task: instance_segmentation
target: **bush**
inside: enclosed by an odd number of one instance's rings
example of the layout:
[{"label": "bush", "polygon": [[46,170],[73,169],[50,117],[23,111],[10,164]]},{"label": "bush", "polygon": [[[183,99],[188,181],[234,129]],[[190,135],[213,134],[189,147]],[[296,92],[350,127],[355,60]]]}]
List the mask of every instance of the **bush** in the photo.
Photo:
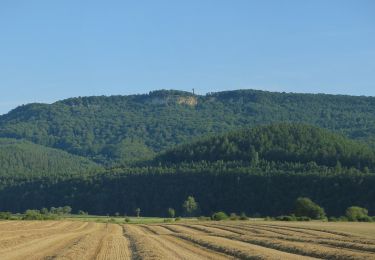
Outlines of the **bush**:
[{"label": "bush", "polygon": [[44,219],[42,214],[41,214],[39,210],[32,210],[28,209],[30,210],[26,210],[24,215],[22,219],[25,220],[40,220]]},{"label": "bush", "polygon": [[249,220],[249,219],[245,213],[241,213],[240,218],[238,219],[243,220]]},{"label": "bush", "polygon": [[131,221],[130,218],[126,217],[128,218],[125,218],[125,222],[129,223]]},{"label": "bush", "polygon": [[296,217],[294,216],[279,216],[275,218],[277,219],[275,220],[282,221],[296,221]]},{"label": "bush", "polygon": [[268,216],[264,218],[264,221],[272,221],[276,219],[274,217],[270,217]]},{"label": "bush", "polygon": [[312,219],[309,217],[296,217],[296,220],[299,221],[309,221]]},{"label": "bush", "polygon": [[235,213],[231,213],[229,217],[230,220],[238,220],[241,218]]},{"label": "bush", "polygon": [[372,217],[368,216],[361,216],[363,217],[359,217],[357,220],[360,222],[372,222],[373,221]]},{"label": "bush", "polygon": [[209,221],[212,219],[209,217],[201,216],[197,218],[197,220],[202,221]]},{"label": "bush", "polygon": [[219,221],[228,219],[228,217],[226,213],[224,212],[217,212],[213,214],[211,218],[213,219],[211,220]]},{"label": "bush", "polygon": [[0,219],[8,220],[12,218],[12,216],[11,212],[0,212]]},{"label": "bush", "polygon": [[308,217],[312,219],[322,219],[326,217],[324,209],[312,201],[308,198],[301,197],[296,200],[295,207],[295,215],[299,217]]},{"label": "bush", "polygon": [[330,222],[337,222],[340,220],[338,218],[334,217],[329,217],[328,220]]},{"label": "bush", "polygon": [[163,222],[165,223],[169,223],[173,221],[172,219],[168,218],[166,219],[164,219]]},{"label": "bush", "polygon": [[347,207],[345,215],[348,219],[350,221],[364,221],[369,220],[368,214],[368,210],[367,209],[356,206],[353,206],[348,208]]},{"label": "bush", "polygon": [[338,221],[345,222],[349,221],[348,220],[348,218],[344,216],[340,216],[338,219]]},{"label": "bush", "polygon": [[78,210],[78,215],[88,215],[88,212],[86,212],[82,210]]},{"label": "bush", "polygon": [[176,216],[175,221],[180,221],[181,219],[181,217],[177,217]]}]

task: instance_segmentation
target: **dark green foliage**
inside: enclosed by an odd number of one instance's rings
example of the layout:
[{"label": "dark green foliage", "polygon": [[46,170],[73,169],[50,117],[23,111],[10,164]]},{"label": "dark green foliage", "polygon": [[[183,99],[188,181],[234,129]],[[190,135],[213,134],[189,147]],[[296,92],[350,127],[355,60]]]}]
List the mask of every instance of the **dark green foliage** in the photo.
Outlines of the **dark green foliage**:
[{"label": "dark green foliage", "polygon": [[302,197],[301,197],[296,200],[295,206],[295,210],[294,212],[297,217],[308,217],[314,219],[322,219],[326,216],[325,213],[324,209],[319,206],[308,198]]},{"label": "dark green foliage", "polygon": [[[205,139],[192,144],[178,147],[160,156],[158,160],[120,168],[113,168],[100,172],[83,171],[70,173],[62,172],[30,175],[20,174],[9,177],[0,177],[0,211],[22,212],[30,208],[50,207],[54,205],[70,205],[74,208],[85,210],[93,214],[105,214],[112,215],[116,212],[133,212],[137,208],[142,208],[142,216],[165,216],[167,208],[172,207],[178,212],[185,212],[187,216],[208,215],[221,210],[225,212],[244,212],[252,216],[275,216],[292,212],[295,199],[301,196],[310,198],[326,208],[329,215],[339,216],[343,214],[345,208],[353,204],[362,205],[370,210],[370,214],[375,211],[375,181],[373,151],[366,146],[317,128],[298,124],[275,124],[267,127],[263,126]],[[323,216],[319,208],[313,207],[314,211],[300,215],[314,218]],[[178,154],[178,160],[171,160],[167,153]],[[55,212],[57,208],[51,208],[49,212]],[[199,202],[199,211],[195,199]],[[195,198],[189,197],[192,193]]]},{"label": "dark green foliage", "polygon": [[15,178],[26,177],[26,178],[46,176],[72,176],[87,172],[102,170],[102,168],[85,158],[69,154],[66,152],[59,150],[45,147],[31,143],[31,142],[12,139],[0,139],[0,177]]},{"label": "dark green foliage", "polygon": [[228,219],[228,215],[224,212],[220,211],[221,212],[216,212],[212,215],[211,219],[217,221],[227,220]]},{"label": "dark green foliage", "polygon": [[204,161],[212,162],[220,160],[225,161],[238,161],[247,162],[254,166],[258,164],[260,160],[282,162],[305,163],[329,166],[330,167],[352,167],[362,169],[375,169],[375,153],[367,146],[330,132],[325,130],[310,126],[295,124],[277,124],[268,126],[262,126],[205,139],[169,150],[156,158],[156,162],[169,163],[174,163]]},{"label": "dark green foliage", "polygon": [[281,221],[296,221],[296,217],[295,216],[291,216],[285,215],[287,216],[279,216],[275,218],[276,220]]},{"label": "dark green foliage", "polygon": [[11,219],[12,215],[12,213],[10,212],[0,212],[0,219],[5,220],[7,220]]},{"label": "dark green foliage", "polygon": [[293,168],[284,164],[260,164],[258,168],[253,168],[217,163],[212,165],[196,164],[182,165],[174,168],[154,167],[120,169],[93,176],[85,176],[74,178],[48,178],[20,181],[16,183],[2,182],[0,186],[0,211],[22,212],[29,208],[39,208],[67,204],[74,208],[81,209],[95,215],[113,214],[121,209],[122,212],[134,212],[134,208],[141,207],[143,216],[163,216],[167,207],[173,207],[178,212],[185,212],[181,202],[185,200],[189,194],[193,194],[199,204],[200,214],[208,215],[221,210],[228,212],[244,212],[250,216],[257,212],[262,216],[275,216],[293,212],[295,199],[300,196],[308,197],[326,209],[329,216],[341,216],[347,207],[354,204],[362,205],[368,209],[370,215],[375,215],[375,175],[362,173],[356,170],[344,169],[337,173],[334,169],[320,167],[309,170],[301,166]]},{"label": "dark green foliage", "polygon": [[301,217],[296,217],[296,220],[299,221],[311,221],[311,218],[309,217],[303,216]]},{"label": "dark green foliage", "polygon": [[[135,160],[149,159],[156,152],[162,151],[174,145],[188,142],[193,138],[209,134],[220,133],[244,127],[279,122],[302,122],[337,131],[349,137],[374,143],[375,123],[375,97],[355,97],[349,96],[275,93],[252,90],[239,90],[214,93],[203,96],[194,96],[189,93],[177,91],[156,91],[146,95],[71,98],[50,105],[42,104],[31,104],[19,107],[7,114],[0,117],[0,137],[24,138],[35,143],[57,148],[107,164],[128,164]],[[256,164],[256,153],[251,158]]]}]

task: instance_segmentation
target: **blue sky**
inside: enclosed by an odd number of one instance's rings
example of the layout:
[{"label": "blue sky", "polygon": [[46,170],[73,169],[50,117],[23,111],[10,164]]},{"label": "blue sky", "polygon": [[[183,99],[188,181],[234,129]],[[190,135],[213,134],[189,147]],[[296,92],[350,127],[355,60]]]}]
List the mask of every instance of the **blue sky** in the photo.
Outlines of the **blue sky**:
[{"label": "blue sky", "polygon": [[31,102],[50,102],[74,96],[146,93],[157,88],[189,90],[195,88],[198,93],[249,88],[288,92],[333,93],[375,96],[375,1],[369,0],[278,1],[226,0],[157,0],[121,1],[69,0],[59,1],[43,0],[0,0],[0,115],[19,105]]}]

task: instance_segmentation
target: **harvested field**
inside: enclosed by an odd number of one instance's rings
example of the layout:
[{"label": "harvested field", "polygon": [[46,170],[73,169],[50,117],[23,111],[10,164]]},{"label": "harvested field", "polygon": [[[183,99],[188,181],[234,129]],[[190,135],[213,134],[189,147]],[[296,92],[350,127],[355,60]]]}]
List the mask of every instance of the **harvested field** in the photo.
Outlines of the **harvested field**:
[{"label": "harvested field", "polygon": [[2,260],[11,259],[110,259],[131,259],[131,255],[128,242],[123,235],[122,227],[118,225],[88,222],[84,222],[74,221],[70,222],[66,221],[12,221],[7,223],[1,222],[0,227],[0,257]]},{"label": "harvested field", "polygon": [[114,224],[74,221],[4,221],[0,223],[0,259],[375,259],[375,223],[358,223],[286,222],[242,221],[208,222],[185,222],[154,224]]}]

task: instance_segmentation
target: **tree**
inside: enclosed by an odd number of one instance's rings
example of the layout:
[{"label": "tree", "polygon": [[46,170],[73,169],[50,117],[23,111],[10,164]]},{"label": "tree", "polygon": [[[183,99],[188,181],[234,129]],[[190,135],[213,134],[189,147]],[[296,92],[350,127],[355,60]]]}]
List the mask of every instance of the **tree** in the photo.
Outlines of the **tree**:
[{"label": "tree", "polygon": [[172,208],[168,208],[168,215],[170,218],[174,218],[175,216],[175,210]]},{"label": "tree", "polygon": [[315,203],[310,199],[305,197],[300,197],[296,200],[295,207],[295,215],[299,217],[309,217],[313,219],[321,219],[325,217],[325,210]]},{"label": "tree", "polygon": [[198,204],[193,196],[188,196],[187,200],[182,205],[185,211],[186,216],[193,216],[196,212],[198,209]]},{"label": "tree", "polygon": [[365,208],[360,207],[356,206],[352,206],[348,208],[347,207],[345,215],[349,219],[347,220],[354,221],[359,221],[366,220],[368,217],[368,210]]},{"label": "tree", "polygon": [[140,217],[141,209],[140,208],[136,208],[135,211],[136,216],[139,218]]},{"label": "tree", "polygon": [[72,210],[73,209],[69,206],[64,206],[62,209],[63,214],[70,214]]},{"label": "tree", "polygon": [[82,210],[78,210],[78,215],[88,215],[88,213]]}]

